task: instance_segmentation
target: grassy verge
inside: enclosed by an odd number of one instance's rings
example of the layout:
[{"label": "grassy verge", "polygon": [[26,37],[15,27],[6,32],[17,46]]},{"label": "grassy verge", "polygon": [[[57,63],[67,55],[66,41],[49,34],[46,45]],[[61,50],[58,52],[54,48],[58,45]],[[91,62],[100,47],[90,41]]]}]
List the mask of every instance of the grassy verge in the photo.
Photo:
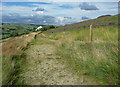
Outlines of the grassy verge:
[{"label": "grassy verge", "polygon": [[73,43],[74,42],[68,43],[68,41],[66,45],[66,43],[63,43],[59,48],[58,53],[61,57],[62,55],[63,60],[67,61],[67,62],[73,70],[74,69],[81,77],[81,75],[90,76],[95,78],[101,82],[103,84],[117,84],[118,76],[118,57],[117,50],[118,52],[117,44],[109,43],[104,42],[104,43]]},{"label": "grassy verge", "polygon": [[[32,34],[31,32],[31,34],[19,37],[19,38],[17,37],[12,39],[6,40],[6,41],[2,43],[2,54],[3,52],[2,57],[2,85],[12,85],[17,84],[15,83],[19,81],[16,81],[20,78],[19,74],[21,73],[21,70],[23,66],[26,62],[25,63],[26,57],[26,53],[25,55],[24,50],[28,48],[29,42],[31,42],[32,39],[34,39],[34,35],[36,34]],[[23,82],[19,82],[19,84],[23,84]]]},{"label": "grassy verge", "polygon": [[[6,57],[3,57],[3,70],[4,68],[3,73],[3,78],[4,76],[3,80],[3,84],[12,85],[16,84],[17,80],[20,78],[19,75],[21,71],[22,65],[25,64],[25,60],[26,56],[24,53],[20,55],[14,55],[9,58],[8,57],[4,58]],[[7,62],[7,63],[6,65],[6,60]],[[5,59],[9,59],[7,60]]]}]

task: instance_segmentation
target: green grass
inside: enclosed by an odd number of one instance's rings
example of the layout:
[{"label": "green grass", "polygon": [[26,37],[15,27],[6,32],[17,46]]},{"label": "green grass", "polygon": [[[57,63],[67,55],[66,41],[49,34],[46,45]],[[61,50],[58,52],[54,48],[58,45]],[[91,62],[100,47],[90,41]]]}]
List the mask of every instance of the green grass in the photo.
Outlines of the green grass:
[{"label": "green grass", "polygon": [[[46,34],[46,38],[48,38],[56,40],[68,40],[69,39],[74,40],[78,41],[76,40],[85,41],[89,41],[90,39],[90,33],[89,35],[90,31],[88,27],[87,29],[80,29],[82,30],[74,29],[66,31],[58,32],[57,32],[50,34]],[[95,28],[93,27],[92,31],[93,30],[92,34],[93,32],[93,40],[96,41],[96,40],[103,41],[117,41],[118,39],[118,27],[116,26],[103,26]]]},{"label": "green grass", "polygon": [[3,63],[2,61],[3,66],[2,64],[3,67],[1,67],[5,70],[2,71],[2,77],[5,77],[3,78],[2,79],[2,83],[5,84],[15,85],[19,77],[19,75],[21,72],[22,65],[25,64],[25,60],[26,56],[24,53],[20,55],[14,55],[9,58],[7,57],[3,57]]},{"label": "green grass", "polygon": [[[102,27],[94,28],[93,26],[93,33],[92,31],[93,35],[93,40],[98,40],[107,41],[111,41],[119,39],[118,38],[118,30],[117,26],[104,26],[106,27]],[[87,40],[88,41],[90,36],[89,33],[90,32],[89,29],[84,29],[78,32],[76,32],[76,35],[79,35],[75,37],[75,40]]]},{"label": "green grass", "polygon": [[83,75],[90,76],[95,78],[99,81],[104,84],[106,83],[111,84],[117,84],[118,76],[118,56],[117,52],[118,48],[117,47],[117,43],[113,44],[114,43],[105,43],[107,42],[101,43],[83,43],[69,42],[71,43],[66,42],[64,43],[59,47],[58,52],[59,55],[62,56],[63,60],[67,61],[67,62],[71,68],[75,70],[80,76]]},{"label": "green grass", "polygon": [[114,15],[116,16],[112,16],[105,18],[106,17],[101,18],[100,17],[98,21],[103,21],[104,22],[109,21],[113,21],[114,23],[117,19],[118,21],[119,16],[118,18],[119,15]]}]

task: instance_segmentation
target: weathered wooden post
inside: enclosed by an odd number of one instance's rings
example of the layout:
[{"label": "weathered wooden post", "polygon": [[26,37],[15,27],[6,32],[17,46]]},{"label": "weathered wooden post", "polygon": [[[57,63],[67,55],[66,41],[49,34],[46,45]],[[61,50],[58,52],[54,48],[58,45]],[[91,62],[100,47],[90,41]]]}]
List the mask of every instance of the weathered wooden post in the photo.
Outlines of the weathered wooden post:
[{"label": "weathered wooden post", "polygon": [[92,43],[92,23],[90,26],[90,40]]}]

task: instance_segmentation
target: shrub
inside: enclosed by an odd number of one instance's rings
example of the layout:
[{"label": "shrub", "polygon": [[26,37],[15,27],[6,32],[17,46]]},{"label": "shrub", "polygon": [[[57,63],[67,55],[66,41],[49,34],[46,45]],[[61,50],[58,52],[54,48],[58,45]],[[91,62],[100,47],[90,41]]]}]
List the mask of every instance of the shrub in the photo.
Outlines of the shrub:
[{"label": "shrub", "polygon": [[53,25],[49,25],[47,26],[42,26],[44,27],[39,30],[44,31],[55,28],[55,26]]},{"label": "shrub", "polygon": [[41,31],[44,31],[49,30],[45,27],[41,28]]}]

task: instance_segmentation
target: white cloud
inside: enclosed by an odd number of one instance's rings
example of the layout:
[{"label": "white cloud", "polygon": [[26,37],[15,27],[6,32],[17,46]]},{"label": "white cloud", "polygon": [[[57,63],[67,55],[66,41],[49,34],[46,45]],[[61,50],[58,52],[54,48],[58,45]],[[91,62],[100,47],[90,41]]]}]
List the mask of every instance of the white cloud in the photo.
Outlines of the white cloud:
[{"label": "white cloud", "polygon": [[44,13],[44,11],[38,11],[35,13],[39,14],[39,15]]},{"label": "white cloud", "polygon": [[62,17],[58,17],[56,18],[62,22],[64,21],[64,18]]}]

